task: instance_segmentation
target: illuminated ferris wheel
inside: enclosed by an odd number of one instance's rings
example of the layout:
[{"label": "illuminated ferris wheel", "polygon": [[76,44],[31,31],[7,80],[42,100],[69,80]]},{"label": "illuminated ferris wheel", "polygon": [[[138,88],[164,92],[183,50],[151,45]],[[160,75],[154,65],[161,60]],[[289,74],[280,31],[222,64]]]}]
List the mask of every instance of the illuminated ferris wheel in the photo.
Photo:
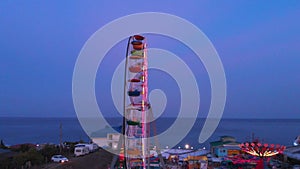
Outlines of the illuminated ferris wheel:
[{"label": "illuminated ferris wheel", "polygon": [[144,37],[139,35],[135,35],[130,37],[127,49],[127,56],[126,60],[125,69],[124,97],[129,97],[124,99],[124,116],[123,123],[124,147],[123,151],[125,164],[127,168],[131,168],[138,167],[146,168],[150,164],[149,159],[149,144],[148,140],[150,133],[150,129],[148,121],[148,117],[150,106],[148,99],[148,69],[147,58],[146,41]]},{"label": "illuminated ferris wheel", "polygon": [[[119,155],[114,157],[110,168],[124,168],[129,169],[133,168],[152,169],[161,168],[165,169],[164,161],[161,154],[157,138],[154,139],[156,145],[154,150],[150,150],[150,144],[149,140],[150,134],[150,122],[152,123],[153,115],[151,107],[148,98],[148,66],[147,57],[146,38],[140,35],[136,35],[129,37],[127,46],[125,66],[124,82],[123,115],[122,134],[118,146],[121,150]],[[156,127],[154,123],[151,124],[154,136],[156,133]],[[152,155],[156,153],[156,156]]]}]

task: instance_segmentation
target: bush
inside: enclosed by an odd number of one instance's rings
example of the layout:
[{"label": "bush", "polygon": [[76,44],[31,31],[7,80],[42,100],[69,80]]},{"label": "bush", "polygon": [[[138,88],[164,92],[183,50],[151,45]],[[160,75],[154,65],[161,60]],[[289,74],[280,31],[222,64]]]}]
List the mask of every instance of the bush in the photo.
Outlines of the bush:
[{"label": "bush", "polygon": [[12,166],[16,168],[20,168],[26,164],[27,163],[29,163],[31,165],[39,165],[43,163],[43,159],[44,159],[42,155],[35,149],[30,149],[29,151],[20,153],[19,154],[14,156],[12,160]]},{"label": "bush", "polygon": [[21,144],[19,147],[15,147],[11,148],[13,147],[9,148],[13,151],[18,152],[26,152],[30,150],[32,146],[31,146],[28,144]]},{"label": "bush", "polygon": [[8,169],[13,168],[12,165],[13,165],[12,162],[12,158],[6,157],[8,158],[1,159],[0,162],[0,168],[3,169]]},{"label": "bush", "polygon": [[[55,145],[49,145],[49,144],[44,146],[39,150],[38,150],[34,147],[30,147],[30,145],[24,144],[17,148],[13,149],[10,149],[14,151],[12,156],[6,158],[4,157],[0,159],[0,169],[11,169],[22,168],[22,166],[25,168],[31,166],[37,166],[45,163],[50,162],[52,156],[56,154],[60,154],[59,149],[59,147]],[[69,153],[69,149],[67,149],[67,151],[61,153],[64,154]],[[1,142],[0,145],[1,147]]]},{"label": "bush", "polygon": [[45,145],[45,147],[42,147],[44,148],[40,150],[41,155],[45,157],[44,158],[46,159],[46,162],[50,161],[52,156],[59,153],[59,148],[58,148],[54,145]]},{"label": "bush", "polygon": [[30,161],[32,165],[39,165],[43,163],[44,162],[44,158],[42,154],[40,153],[35,149],[30,149],[29,151],[25,153],[26,157],[27,157],[27,161]]},{"label": "bush", "polygon": [[12,160],[12,168],[21,168],[21,166],[23,166],[27,160],[26,154],[25,153],[21,153],[19,154],[14,156]]}]

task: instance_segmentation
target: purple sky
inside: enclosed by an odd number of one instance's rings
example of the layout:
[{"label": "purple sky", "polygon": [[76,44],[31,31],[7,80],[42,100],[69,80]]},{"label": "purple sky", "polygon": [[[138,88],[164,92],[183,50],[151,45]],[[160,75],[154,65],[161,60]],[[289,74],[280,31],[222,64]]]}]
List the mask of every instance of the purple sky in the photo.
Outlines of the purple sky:
[{"label": "purple sky", "polygon": [[[204,32],[216,48],[223,63],[227,80],[227,100],[224,114],[225,118],[300,118],[300,106],[299,102],[300,90],[300,1],[263,2],[259,1],[219,1],[195,2],[173,1],[136,3],[119,1],[115,3],[108,1],[95,2],[51,1],[46,2],[38,1],[23,1],[0,1],[0,77],[1,81],[0,102],[0,116],[10,116],[75,117],[72,99],[72,73],[78,55],[84,44],[93,33],[106,24],[113,20],[126,15],[141,12],[161,12],[173,14],[188,20]],[[195,60],[191,52],[186,52],[185,46],[165,37],[155,36],[150,36],[149,42],[151,47],[161,48],[172,51],[185,60],[196,76],[201,94],[201,107],[199,117],[205,117],[210,103],[210,89],[207,74],[200,61]],[[108,53],[108,58],[103,62],[103,66],[99,72],[99,76],[106,76],[104,80],[96,80],[97,90],[105,94],[98,96],[100,103],[103,99],[108,100],[103,106],[105,112],[115,111],[108,92],[113,68],[118,65],[125,52],[124,40]],[[176,115],[176,104],[180,101],[174,97],[178,91],[176,87],[167,88],[165,84],[173,83],[171,78],[152,70],[152,78],[164,77],[164,82],[152,80],[150,88],[165,88],[169,94],[166,116]],[[118,55],[115,59],[109,56]]]}]

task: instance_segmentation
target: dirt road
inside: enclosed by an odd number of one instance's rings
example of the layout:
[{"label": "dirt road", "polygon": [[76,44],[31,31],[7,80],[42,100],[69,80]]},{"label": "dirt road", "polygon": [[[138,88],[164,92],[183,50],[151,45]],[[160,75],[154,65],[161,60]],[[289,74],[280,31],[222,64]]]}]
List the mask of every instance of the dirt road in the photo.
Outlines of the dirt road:
[{"label": "dirt road", "polygon": [[43,166],[42,165],[42,169],[107,169],[111,162],[113,155],[110,153],[104,150],[100,149],[99,151],[80,157],[71,157],[69,158],[69,162],[63,163],[50,163]]}]

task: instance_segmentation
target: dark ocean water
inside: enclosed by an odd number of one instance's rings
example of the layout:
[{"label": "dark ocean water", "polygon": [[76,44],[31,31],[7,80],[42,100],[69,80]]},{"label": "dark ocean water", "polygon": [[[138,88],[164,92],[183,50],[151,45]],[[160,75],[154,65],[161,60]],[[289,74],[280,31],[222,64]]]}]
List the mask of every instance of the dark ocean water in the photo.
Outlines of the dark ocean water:
[{"label": "dark ocean water", "polygon": [[[205,119],[197,119],[193,127],[186,137],[177,146],[183,146],[187,143],[196,148],[208,147],[210,141],[214,141],[219,140],[219,136],[228,135],[236,137],[237,141],[242,142],[252,140],[252,133],[254,133],[254,137],[268,143],[281,144],[288,146],[292,144],[296,136],[300,134],[300,119],[288,119],[290,120],[270,119],[265,120],[259,119],[222,119],[218,127],[214,133],[205,143],[201,144],[198,143],[198,138]],[[0,137],[6,144],[11,145],[22,143],[59,143],[59,138],[60,130],[58,129],[62,123],[63,141],[77,141],[81,139],[85,141],[89,141],[89,138],[82,128],[77,118],[23,118],[1,117],[0,120]],[[173,118],[159,118],[156,122],[157,129],[159,133],[165,131],[168,127],[172,125],[175,119]],[[122,124],[120,119],[108,119],[112,125]]]}]

